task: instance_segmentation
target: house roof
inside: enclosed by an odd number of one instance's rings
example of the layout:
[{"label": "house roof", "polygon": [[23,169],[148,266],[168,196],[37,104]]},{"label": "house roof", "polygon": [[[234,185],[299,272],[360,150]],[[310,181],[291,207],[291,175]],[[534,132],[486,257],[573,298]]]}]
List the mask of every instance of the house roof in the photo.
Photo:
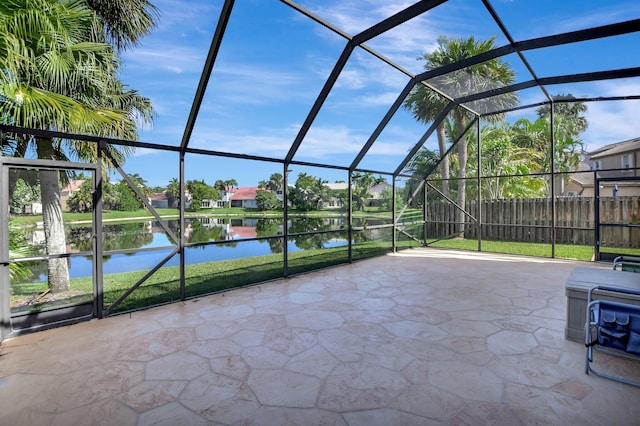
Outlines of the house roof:
[{"label": "house roof", "polygon": [[636,151],[640,150],[640,138],[634,138],[628,140],[606,145],[588,153],[589,159],[597,159],[628,152]]},{"label": "house roof", "polygon": [[76,180],[71,180],[61,191],[62,194],[69,193],[71,193],[79,189],[81,185],[85,182],[85,179],[80,179]]},{"label": "house roof", "polygon": [[252,200],[256,199],[256,195],[257,191],[262,189],[255,187],[243,187],[241,188],[237,188],[231,197],[231,200]]},{"label": "house roof", "polygon": [[167,200],[168,198],[165,193],[161,192],[159,193],[154,193],[151,197],[151,201],[158,201]]},{"label": "house roof", "polygon": [[333,183],[325,183],[324,186],[325,186],[332,190],[344,190],[348,189],[348,184],[345,182],[335,182]]},{"label": "house roof", "polygon": [[370,193],[379,193],[388,188],[392,188],[392,185],[387,182],[381,182],[370,187],[368,191]]}]

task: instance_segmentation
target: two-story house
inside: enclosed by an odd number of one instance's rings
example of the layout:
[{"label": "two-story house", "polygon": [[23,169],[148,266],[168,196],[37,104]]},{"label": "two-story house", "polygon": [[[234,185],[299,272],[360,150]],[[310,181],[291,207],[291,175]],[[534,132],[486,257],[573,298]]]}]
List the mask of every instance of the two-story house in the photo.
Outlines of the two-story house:
[{"label": "two-story house", "polygon": [[599,192],[601,196],[640,196],[640,170],[636,169],[640,164],[640,137],[606,145],[586,153],[583,161],[575,172],[583,172],[572,174],[570,180],[564,188],[563,195],[572,195],[592,197],[594,193],[595,180],[600,178],[617,179],[613,181],[599,181]]},{"label": "two-story house", "polygon": [[613,177],[618,177],[623,178],[640,176],[639,171],[634,169],[640,164],[640,137],[603,146],[586,154],[585,161],[589,162],[592,170],[597,170],[599,175],[606,178]]}]

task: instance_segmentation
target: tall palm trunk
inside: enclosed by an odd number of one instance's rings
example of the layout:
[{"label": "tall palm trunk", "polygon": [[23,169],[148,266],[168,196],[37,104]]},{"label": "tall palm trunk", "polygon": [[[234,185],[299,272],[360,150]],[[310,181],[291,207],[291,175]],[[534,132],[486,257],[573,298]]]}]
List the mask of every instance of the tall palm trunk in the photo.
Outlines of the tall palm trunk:
[{"label": "tall palm trunk", "polygon": [[446,136],[445,125],[444,121],[438,125],[437,130],[437,136],[440,154],[440,164],[442,183],[442,191],[445,196],[449,197],[449,183],[450,173],[449,171],[450,165],[449,157],[445,155],[447,151],[446,140]]},{"label": "tall palm trunk", "polygon": [[[46,254],[51,255],[62,254],[66,252],[66,241],[60,196],[59,172],[55,170],[39,170],[42,207],[43,223],[45,236]],[[68,262],[66,258],[48,259],[48,288],[52,293],[69,291],[69,273]],[[37,145],[39,159],[51,159],[55,154],[50,140],[38,140]]]}]

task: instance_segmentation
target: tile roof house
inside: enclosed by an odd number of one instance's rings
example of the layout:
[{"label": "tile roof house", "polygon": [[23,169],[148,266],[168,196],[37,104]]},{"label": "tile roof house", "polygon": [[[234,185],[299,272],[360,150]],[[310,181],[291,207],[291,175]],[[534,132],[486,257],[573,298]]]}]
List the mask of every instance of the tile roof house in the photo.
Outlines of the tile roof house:
[{"label": "tile roof house", "polygon": [[257,208],[256,195],[258,190],[263,190],[257,187],[244,187],[242,188],[237,188],[230,198],[231,203],[231,207],[253,208]]}]

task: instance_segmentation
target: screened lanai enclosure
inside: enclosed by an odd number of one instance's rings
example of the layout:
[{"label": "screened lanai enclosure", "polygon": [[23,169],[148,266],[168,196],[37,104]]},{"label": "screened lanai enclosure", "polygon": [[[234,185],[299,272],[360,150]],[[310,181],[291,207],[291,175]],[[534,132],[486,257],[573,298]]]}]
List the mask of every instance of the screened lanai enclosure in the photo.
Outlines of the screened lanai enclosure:
[{"label": "screened lanai enclosure", "polygon": [[[86,52],[81,26],[61,7],[47,9],[63,37],[20,29],[21,3],[2,11],[0,48],[3,52],[0,178],[1,187],[0,306],[3,338],[24,331],[127,312],[351,262],[417,246],[426,246],[598,261],[624,254],[640,254],[640,124],[640,6],[636,1],[516,2],[498,0],[352,1],[155,1],[145,11],[150,23],[139,38],[123,42],[110,31],[104,10],[96,12],[105,31]],[[14,52],[21,45],[31,56]]]}]

